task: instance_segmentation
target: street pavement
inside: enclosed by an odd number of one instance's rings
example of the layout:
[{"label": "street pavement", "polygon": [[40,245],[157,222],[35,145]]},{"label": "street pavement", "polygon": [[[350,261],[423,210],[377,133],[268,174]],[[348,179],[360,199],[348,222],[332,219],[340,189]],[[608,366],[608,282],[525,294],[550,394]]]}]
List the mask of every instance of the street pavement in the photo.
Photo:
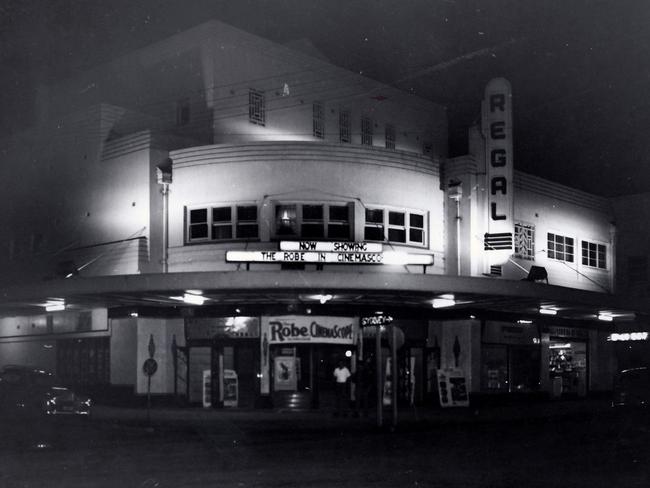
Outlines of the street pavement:
[{"label": "street pavement", "polygon": [[397,427],[391,430],[389,414],[386,428],[378,429],[375,417],[335,417],[331,411],[221,410],[156,406],[151,409],[96,406],[92,419],[56,419],[42,430],[35,424],[23,426],[34,436],[18,445],[7,442],[7,435],[0,438],[0,488],[83,487],[121,488],[234,487],[278,488],[283,487],[447,487],[451,488],[568,487],[650,487],[650,436],[646,419],[616,414],[604,398],[526,404],[444,409],[400,408]]}]

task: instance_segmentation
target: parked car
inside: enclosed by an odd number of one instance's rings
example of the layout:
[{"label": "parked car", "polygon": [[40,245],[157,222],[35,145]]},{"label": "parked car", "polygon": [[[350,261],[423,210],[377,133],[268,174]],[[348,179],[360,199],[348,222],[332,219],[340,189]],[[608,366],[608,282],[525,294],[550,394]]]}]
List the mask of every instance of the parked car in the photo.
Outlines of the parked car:
[{"label": "parked car", "polygon": [[650,369],[647,367],[638,367],[621,371],[618,376],[614,390],[614,395],[612,403],[614,407],[650,407]]},{"label": "parked car", "polygon": [[61,385],[53,374],[40,369],[27,366],[10,365],[3,367],[0,373],[0,409],[4,415],[73,415],[90,416],[92,403],[90,398]]}]

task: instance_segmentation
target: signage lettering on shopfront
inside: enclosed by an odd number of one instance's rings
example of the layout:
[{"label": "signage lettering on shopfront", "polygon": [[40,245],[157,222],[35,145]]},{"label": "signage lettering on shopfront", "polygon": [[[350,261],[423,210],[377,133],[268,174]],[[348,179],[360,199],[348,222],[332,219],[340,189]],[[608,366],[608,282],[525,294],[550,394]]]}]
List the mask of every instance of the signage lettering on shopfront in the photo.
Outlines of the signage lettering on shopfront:
[{"label": "signage lettering on shopfront", "polygon": [[625,342],[630,341],[643,341],[648,340],[648,336],[649,336],[648,332],[632,332],[628,333],[613,333],[608,336],[608,341],[621,341]]},{"label": "signage lettering on shopfront", "polygon": [[[487,244],[491,236],[499,236],[512,235],[514,230],[513,213],[513,200],[512,127],[512,114],[510,85],[506,79],[493,79],[488,84],[485,91],[485,98],[483,106],[484,132],[486,143],[488,200],[487,204],[488,222],[488,231],[485,236]],[[485,244],[487,250],[506,249],[502,245],[495,247]],[[512,244],[508,245],[507,249],[512,249]]]},{"label": "signage lettering on shopfront", "polygon": [[381,243],[356,242],[340,241],[280,241],[280,251],[314,251],[344,253],[350,252],[355,253],[359,252],[368,253],[382,253],[383,247]]},{"label": "signage lettering on shopfront", "polygon": [[226,251],[226,262],[251,262],[282,263],[286,262],[301,263],[344,264],[375,264],[422,265],[427,266],[433,264],[433,255],[423,254],[388,252],[323,252],[301,251]]},{"label": "signage lettering on shopfront", "polygon": [[393,322],[393,317],[386,315],[376,315],[378,316],[362,317],[361,322],[362,327],[377,326],[381,326],[389,324]]},{"label": "signage lettering on shopfront", "polygon": [[326,338],[335,339],[352,339],[352,324],[344,326],[335,325],[331,328],[320,325],[314,321],[308,326],[298,326],[294,323],[285,323],[278,321],[270,321],[271,343],[295,340],[302,341],[309,341],[312,339]]},{"label": "signage lettering on shopfront", "polygon": [[328,343],[351,344],[355,341],[358,330],[358,321],[352,318],[315,316],[283,316],[279,317],[270,317],[263,321],[263,329],[262,334],[267,337],[267,345],[272,344],[311,343]]}]

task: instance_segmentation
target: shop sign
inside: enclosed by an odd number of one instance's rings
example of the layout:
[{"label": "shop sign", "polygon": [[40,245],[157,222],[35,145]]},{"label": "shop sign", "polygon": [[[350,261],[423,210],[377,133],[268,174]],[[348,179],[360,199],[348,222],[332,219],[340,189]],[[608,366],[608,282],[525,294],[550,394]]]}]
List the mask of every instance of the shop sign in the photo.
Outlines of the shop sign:
[{"label": "shop sign", "polygon": [[506,322],[487,321],[483,330],[482,340],[484,343],[507,344],[518,345],[539,344],[539,335],[537,326],[533,324],[517,324]]},{"label": "shop sign", "polygon": [[264,317],[262,324],[262,334],[266,336],[269,344],[302,343],[321,343],[352,344],[355,340],[358,326],[354,318],[334,317],[288,316],[280,317]]},{"label": "shop sign", "polygon": [[512,141],[512,97],[510,83],[501,77],[490,81],[486,87],[482,109],[483,123],[483,130],[486,143],[486,163],[488,206],[488,231],[485,235],[485,250],[509,250],[513,248],[512,239],[514,231],[513,210],[513,163],[512,156],[513,152]]},{"label": "shop sign", "polygon": [[354,252],[352,253],[362,252],[381,253],[383,249],[383,245],[379,243],[336,241],[280,241],[280,251],[307,251],[330,252]]},{"label": "shop sign", "polygon": [[230,337],[253,338],[260,336],[259,317],[247,317],[237,316],[235,317],[185,317],[185,327],[187,340],[201,340],[205,339],[209,340],[221,337]]},{"label": "shop sign", "polygon": [[377,316],[361,317],[361,327],[381,326],[389,324],[393,322],[393,317],[385,315],[375,315]]},{"label": "shop sign", "polygon": [[648,332],[630,332],[628,333],[613,333],[608,336],[607,340],[615,342],[618,341],[626,342],[629,341],[643,341],[648,340],[648,336],[649,336]]},{"label": "shop sign", "polygon": [[48,334],[99,333],[108,331],[108,317],[106,308],[99,308],[91,310],[77,311],[64,311],[28,316],[16,316],[0,318],[0,340],[17,337],[40,336]]},{"label": "shop sign", "polygon": [[356,264],[379,265],[383,264],[392,265],[421,265],[426,266],[433,265],[434,260],[433,255],[427,254],[404,253],[395,251],[377,252],[339,252],[317,251],[284,251],[226,251],[226,262],[241,263],[277,263],[330,264]]},{"label": "shop sign", "polygon": [[268,336],[268,344],[305,343],[353,344],[356,338],[357,326],[355,319],[347,317],[325,317],[297,316],[265,317],[262,322],[262,334]]},{"label": "shop sign", "polygon": [[550,336],[568,338],[575,338],[584,339],[588,338],[589,334],[588,330],[584,329],[573,328],[567,327],[546,327],[542,330],[550,335]]}]

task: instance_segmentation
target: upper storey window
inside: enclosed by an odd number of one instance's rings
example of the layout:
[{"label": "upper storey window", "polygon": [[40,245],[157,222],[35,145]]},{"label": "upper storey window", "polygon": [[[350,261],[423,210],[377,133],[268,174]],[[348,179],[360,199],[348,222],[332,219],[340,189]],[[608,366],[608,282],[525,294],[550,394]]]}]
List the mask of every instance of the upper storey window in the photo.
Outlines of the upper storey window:
[{"label": "upper storey window", "polygon": [[399,243],[412,245],[425,246],[427,242],[425,223],[425,212],[406,210],[397,210],[381,208],[366,208],[365,215],[364,236],[364,240]]},{"label": "upper storey window", "polygon": [[516,222],[515,225],[514,252],[515,256],[522,259],[530,260],[534,260],[535,254],[535,242],[534,237],[535,233],[535,229],[534,225]]},{"label": "upper storey window", "polygon": [[189,243],[213,241],[220,241],[242,239],[258,239],[258,226],[257,205],[221,205],[208,207],[192,208],[187,210],[187,225],[186,236]]},{"label": "upper storey window", "polygon": [[385,147],[388,149],[393,149],[393,151],[396,147],[395,138],[395,128],[392,124],[387,124],[385,127]]},{"label": "upper storey window", "polygon": [[371,119],[365,117],[361,119],[361,141],[362,145],[368,145],[372,146],[373,142],[373,123]]},{"label": "upper storey window", "polygon": [[264,126],[266,122],[265,117],[265,97],[263,92],[254,89],[250,89],[249,94],[249,122],[259,125]]},{"label": "upper storey window", "polygon": [[607,246],[603,244],[595,243],[582,240],[581,244],[582,258],[582,264],[584,265],[601,269],[607,269],[606,254],[607,256]]},{"label": "upper storey window", "polygon": [[350,110],[341,110],[339,114],[339,132],[340,142],[345,143],[351,143],[351,135]]},{"label": "upper storey window", "polygon": [[551,259],[568,262],[574,262],[574,239],[570,237],[567,237],[551,233],[547,233],[547,256]]},{"label": "upper storey window", "polygon": [[352,228],[351,223],[351,206],[347,204],[313,204],[278,204],[275,208],[275,234],[277,238],[350,240]]},{"label": "upper storey window", "polygon": [[315,102],[313,105],[313,133],[314,137],[320,138],[324,138],[325,134],[325,114],[323,105],[319,102]]}]

